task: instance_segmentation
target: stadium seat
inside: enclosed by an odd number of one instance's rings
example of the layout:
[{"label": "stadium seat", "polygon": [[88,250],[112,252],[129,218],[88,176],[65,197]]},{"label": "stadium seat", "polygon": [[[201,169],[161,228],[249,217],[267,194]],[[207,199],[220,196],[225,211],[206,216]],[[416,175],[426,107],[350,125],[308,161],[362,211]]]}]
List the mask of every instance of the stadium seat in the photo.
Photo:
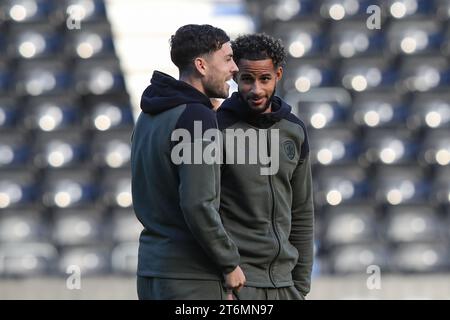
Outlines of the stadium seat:
[{"label": "stadium seat", "polygon": [[335,206],[344,203],[357,203],[365,200],[370,189],[369,180],[368,182],[366,173],[363,168],[352,166],[334,166],[330,167],[323,167],[314,175],[316,180],[315,191],[316,203],[320,205],[330,205]]},{"label": "stadium seat", "polygon": [[38,209],[29,208],[27,209],[14,209],[16,210],[8,209],[4,210],[0,215],[0,243],[20,243],[46,241],[50,240],[49,233],[49,227],[47,221]]},{"label": "stadium seat", "polygon": [[386,225],[386,239],[392,242],[397,243],[424,242],[431,242],[439,240],[446,241],[446,230],[444,229],[445,223],[439,215],[437,211],[426,205],[403,206],[392,206],[387,209],[387,221],[385,221]]},{"label": "stadium seat", "polygon": [[381,270],[388,271],[390,269],[389,260],[389,250],[380,244],[372,243],[373,244],[361,245],[351,245],[343,246],[335,250],[331,255],[331,268],[333,273],[338,274],[349,274],[354,273],[363,274],[367,274],[367,268],[372,265],[378,266]]},{"label": "stadium seat", "polygon": [[419,147],[418,143],[412,135],[410,131],[402,129],[371,128],[366,130],[363,142],[364,146],[364,155],[367,161],[371,163],[396,164],[400,163],[409,164],[416,162],[418,158],[417,155]]},{"label": "stadium seat", "polygon": [[369,92],[356,93],[354,96],[354,100],[350,116],[348,117],[355,123],[364,128],[372,128],[376,127],[391,128],[399,128],[403,127],[408,115],[408,107],[400,95],[390,91],[376,92]]},{"label": "stadium seat", "polygon": [[94,245],[102,242],[107,230],[98,212],[91,210],[79,210],[67,209],[68,212],[61,212],[61,211],[54,215],[53,236],[54,242],[60,246],[83,245]]},{"label": "stadium seat", "polygon": [[136,217],[132,209],[131,208],[127,209],[114,209],[112,213],[112,235],[114,242],[120,243],[121,242],[137,242],[139,238],[140,234],[143,229],[143,227]]},{"label": "stadium seat", "polygon": [[50,168],[73,167],[82,164],[86,159],[88,152],[87,136],[83,132],[72,130],[58,130],[60,131],[48,132],[42,132],[37,135],[34,150],[34,164],[42,168]]},{"label": "stadium seat", "polygon": [[131,208],[132,204],[131,185],[131,179],[129,169],[110,169],[104,171],[103,178],[101,184],[101,197],[105,205],[117,208]]},{"label": "stadium seat", "polygon": [[98,187],[95,182],[95,176],[88,167],[84,169],[80,168],[51,170],[47,171],[44,177],[42,185],[42,201],[47,207],[56,208],[64,208],[79,207],[93,204],[97,198]]},{"label": "stadium seat", "polygon": [[108,246],[94,245],[88,246],[66,247],[62,249],[58,263],[58,270],[60,274],[65,274],[70,266],[76,266],[80,268],[81,275],[86,276],[103,275],[110,272],[110,252],[111,250]]},{"label": "stadium seat", "polygon": [[3,261],[0,265],[0,276],[7,277],[32,276],[47,275],[52,273],[58,256],[56,248],[52,244],[43,242],[34,242],[30,243],[0,243],[0,261]]},{"label": "stadium seat", "polygon": [[391,205],[424,203],[429,195],[430,191],[430,183],[425,174],[424,170],[414,165],[378,165],[375,171],[374,187],[375,189],[375,197],[378,203]]},{"label": "stadium seat", "polygon": [[346,129],[334,129],[309,130],[311,163],[316,164],[326,165],[347,164],[357,164],[359,156],[361,152],[361,146],[358,140],[355,136],[354,131]]},{"label": "stadium seat", "polygon": [[69,95],[67,96],[57,96],[37,97],[29,101],[24,107],[24,112],[22,120],[22,123],[25,128],[29,130],[39,130],[48,132],[56,130],[75,129],[80,126],[83,113],[75,98]]},{"label": "stadium seat", "polygon": [[16,168],[24,166],[29,165],[29,162],[31,154],[31,146],[29,142],[27,135],[23,132],[17,131],[3,131],[0,135],[0,168]]},{"label": "stadium seat", "polygon": [[392,254],[392,260],[393,270],[396,272],[408,273],[413,272],[430,272],[438,273],[448,269],[449,265],[448,248],[446,244],[438,243],[415,243],[411,244],[405,244],[398,247]]},{"label": "stadium seat", "polygon": [[128,130],[116,130],[114,131],[98,132],[94,135],[91,147],[93,160],[100,167],[116,168],[130,166],[131,148],[131,132]]},{"label": "stadium seat", "polygon": [[379,224],[379,219],[377,219],[377,213],[375,209],[369,205],[342,205],[335,207],[328,207],[325,211],[325,220],[326,220],[323,240],[326,242],[327,247],[334,247],[347,244],[369,244],[379,240],[379,232],[378,228]]}]

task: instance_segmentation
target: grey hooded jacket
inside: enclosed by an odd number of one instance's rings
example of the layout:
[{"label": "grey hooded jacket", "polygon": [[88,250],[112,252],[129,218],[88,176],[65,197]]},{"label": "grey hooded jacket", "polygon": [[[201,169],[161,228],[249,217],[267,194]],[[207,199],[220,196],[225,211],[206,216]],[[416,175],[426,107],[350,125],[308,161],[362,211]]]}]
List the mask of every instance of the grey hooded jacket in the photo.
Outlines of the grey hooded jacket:
[{"label": "grey hooded jacket", "polygon": [[192,144],[185,141],[173,141],[172,134],[175,130],[180,129],[193,135],[195,121],[200,121],[203,131],[217,127],[216,115],[208,98],[187,83],[180,81],[160,72],[154,72],[151,83],[142,95],[141,106],[142,111],[135,126],[132,141],[131,159],[132,175],[132,195],[135,214],[144,227],[140,237],[137,274],[141,276],[183,279],[201,279],[222,280],[222,274],[231,272],[239,263],[239,254],[236,246],[225,231],[219,215],[220,164],[174,164],[171,150],[179,143],[186,143],[192,148]]},{"label": "grey hooded jacket", "polygon": [[[238,164],[237,159],[224,155],[225,163],[222,167],[221,186],[221,200],[220,211],[224,226],[239,249],[241,260],[240,265],[246,276],[246,285],[256,287],[284,287],[294,285],[305,296],[309,291],[313,260],[313,227],[314,221],[313,192],[307,132],[303,122],[291,113],[291,107],[275,95],[273,100],[271,113],[255,114],[241,98],[238,93],[234,93],[229,99],[225,100],[218,112],[217,119],[225,141],[231,134],[236,135],[236,129],[265,131],[267,135],[258,136],[258,142],[251,145],[267,145],[270,151],[273,133],[279,133],[278,148],[279,169],[275,174],[261,175],[261,168],[265,166],[258,160],[258,164]],[[250,145],[245,145],[248,160]],[[243,146],[239,145],[235,150],[234,154]],[[270,166],[276,160],[272,157]],[[225,147],[225,153],[229,153],[229,149]]]}]

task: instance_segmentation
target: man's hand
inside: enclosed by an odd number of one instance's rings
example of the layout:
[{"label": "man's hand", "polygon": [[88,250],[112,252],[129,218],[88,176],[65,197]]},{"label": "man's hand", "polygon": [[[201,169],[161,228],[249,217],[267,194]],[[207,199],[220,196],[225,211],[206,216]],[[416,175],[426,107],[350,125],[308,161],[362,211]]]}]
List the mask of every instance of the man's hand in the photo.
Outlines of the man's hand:
[{"label": "man's hand", "polygon": [[233,271],[225,275],[225,285],[227,289],[230,289],[238,291],[244,286],[246,279],[244,274],[242,270],[238,265]]}]

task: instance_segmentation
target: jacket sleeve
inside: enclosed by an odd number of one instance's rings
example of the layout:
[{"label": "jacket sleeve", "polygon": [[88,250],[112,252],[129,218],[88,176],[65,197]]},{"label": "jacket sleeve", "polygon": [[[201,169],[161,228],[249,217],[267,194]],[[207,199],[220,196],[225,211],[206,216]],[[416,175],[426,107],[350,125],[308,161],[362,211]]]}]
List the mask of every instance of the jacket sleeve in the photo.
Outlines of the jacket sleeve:
[{"label": "jacket sleeve", "polygon": [[[193,136],[192,142],[184,146],[191,149],[191,160],[194,160],[194,152],[201,153],[201,163],[197,164],[193,162],[187,163],[182,163],[178,165],[180,206],[187,224],[195,238],[211,259],[220,269],[222,273],[226,274],[234,270],[239,264],[240,258],[237,247],[226,232],[223,225],[219,214],[220,194],[220,166],[217,162],[210,164],[206,164],[202,156],[207,146],[211,146],[211,142],[203,140],[202,138]],[[210,115],[202,120],[203,128],[203,132],[209,128],[217,129],[217,123],[214,116],[213,120]],[[182,122],[180,126],[192,132],[190,125],[190,120],[186,126]],[[191,115],[195,112],[195,108],[191,108]],[[205,118],[203,114],[200,118]]]},{"label": "jacket sleeve", "polygon": [[298,250],[299,256],[298,261],[292,272],[293,279],[295,287],[305,296],[309,293],[310,289],[314,252],[314,219],[313,192],[309,150],[304,157],[303,163],[299,163],[294,172],[291,182],[293,195],[292,208],[292,220],[291,233],[289,239],[291,243]]}]

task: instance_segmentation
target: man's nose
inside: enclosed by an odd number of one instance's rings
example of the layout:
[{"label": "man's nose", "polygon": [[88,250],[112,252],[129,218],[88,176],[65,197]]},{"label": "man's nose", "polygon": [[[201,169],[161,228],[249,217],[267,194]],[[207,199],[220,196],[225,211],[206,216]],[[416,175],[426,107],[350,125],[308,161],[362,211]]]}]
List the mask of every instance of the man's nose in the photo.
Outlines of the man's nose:
[{"label": "man's nose", "polygon": [[239,73],[239,69],[235,62],[233,61],[232,65],[232,69],[231,71],[233,75],[237,73],[238,71]]},{"label": "man's nose", "polygon": [[262,92],[262,88],[257,81],[255,81],[252,87],[251,91],[254,95],[259,96]]}]

